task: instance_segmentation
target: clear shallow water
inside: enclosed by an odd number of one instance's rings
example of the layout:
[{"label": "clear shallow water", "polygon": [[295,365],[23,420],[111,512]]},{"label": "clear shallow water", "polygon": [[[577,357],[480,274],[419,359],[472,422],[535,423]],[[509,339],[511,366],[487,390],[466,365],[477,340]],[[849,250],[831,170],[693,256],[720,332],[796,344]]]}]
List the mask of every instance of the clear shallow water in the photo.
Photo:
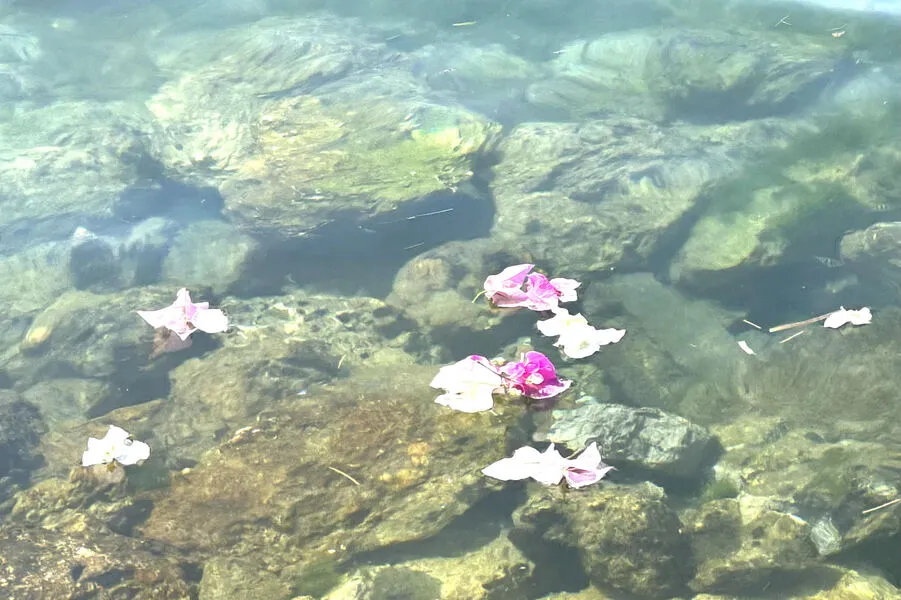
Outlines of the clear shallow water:
[{"label": "clear shallow water", "polygon": [[[892,4],[655,2],[590,4],[511,0],[504,3],[272,2],[199,3],[5,3],[0,6],[0,500],[4,592],[10,598],[491,598],[901,598],[897,392],[900,211],[898,15]],[[543,274],[580,280],[577,302],[565,305],[597,327],[626,329],[625,338],[586,358],[570,359],[535,327],[548,313],[493,308],[478,294],[486,277],[519,263],[534,263]],[[473,353],[515,362],[528,349],[545,353],[572,387],[543,403],[496,394],[492,411],[464,413],[437,404],[430,383],[440,368]],[[568,456],[594,441],[616,471],[585,489],[496,481],[479,470],[527,444],[543,450],[551,440]],[[228,332],[195,332],[185,349],[134,313],[169,305],[180,287],[229,315]],[[112,424],[151,446],[150,457],[130,466],[79,467],[89,437],[101,438]],[[842,308],[872,308],[873,323],[833,330],[808,320]]]}]

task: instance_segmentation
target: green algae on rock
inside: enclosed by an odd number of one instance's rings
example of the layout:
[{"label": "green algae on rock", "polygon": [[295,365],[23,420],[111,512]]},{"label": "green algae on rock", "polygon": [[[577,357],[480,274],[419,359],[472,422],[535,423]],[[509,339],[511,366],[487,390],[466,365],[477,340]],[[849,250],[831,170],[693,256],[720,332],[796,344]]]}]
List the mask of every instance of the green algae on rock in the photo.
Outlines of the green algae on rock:
[{"label": "green algae on rock", "polygon": [[472,467],[486,456],[504,455],[503,429],[511,415],[464,415],[443,409],[418,393],[434,372],[432,368],[395,366],[387,378],[381,368],[359,373],[354,383],[336,384],[266,409],[269,416],[207,455],[194,468],[173,478],[171,489],[156,499],[153,513],[142,527],[142,534],[204,555],[242,555],[251,552],[269,568],[299,568],[315,558],[331,556],[342,562],[360,553],[431,536],[489,492],[482,475]]},{"label": "green algae on rock", "polygon": [[613,267],[644,270],[666,235],[692,211],[703,191],[714,182],[733,174],[747,160],[784,140],[796,127],[783,121],[766,120],[717,126],[662,126],[639,118],[611,118],[580,123],[522,123],[511,130],[497,146],[499,161],[493,168],[492,188],[498,209],[491,237],[512,245],[528,238],[534,261],[571,276],[608,271]]},{"label": "green algae on rock", "polygon": [[793,248],[808,253],[797,258],[810,259],[811,250],[830,256],[834,251],[834,241],[851,226],[872,223],[873,215],[898,208],[898,200],[892,191],[899,183],[897,169],[888,165],[896,164],[901,149],[892,133],[900,126],[896,102],[888,106],[878,105],[862,113],[842,114],[820,118],[784,146],[762,154],[740,175],[725,179],[705,192],[698,218],[692,225],[686,240],[671,264],[670,274],[683,285],[714,286],[718,278],[722,285],[730,285],[734,278],[725,276],[730,270],[740,274],[742,269],[767,267],[790,258]]},{"label": "green algae on rock", "polygon": [[516,529],[577,550],[590,581],[599,589],[625,593],[644,598],[670,597],[683,592],[694,571],[688,536],[684,535],[679,517],[667,504],[666,496],[662,489],[649,483],[626,487],[606,485],[567,495],[566,502],[559,497],[559,491],[552,488],[535,488],[525,504],[514,513]]},{"label": "green algae on rock", "polygon": [[258,151],[237,167],[235,174],[221,185],[226,211],[256,227],[270,227],[285,233],[300,232],[344,214],[371,215],[389,211],[433,193],[453,188],[472,177],[472,156],[486,144],[495,128],[489,121],[464,110],[423,103],[406,103],[388,100],[365,100],[354,104],[327,105],[312,97],[298,97],[276,101],[267,106],[258,123]]}]

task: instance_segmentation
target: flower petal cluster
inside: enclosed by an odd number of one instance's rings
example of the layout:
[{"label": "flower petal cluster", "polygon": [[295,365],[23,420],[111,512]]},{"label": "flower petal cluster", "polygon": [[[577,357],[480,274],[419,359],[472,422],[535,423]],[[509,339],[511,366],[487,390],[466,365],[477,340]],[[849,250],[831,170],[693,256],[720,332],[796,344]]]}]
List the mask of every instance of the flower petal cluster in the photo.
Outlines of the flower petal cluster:
[{"label": "flower petal cluster", "polygon": [[529,446],[518,448],[511,457],[502,459],[482,469],[482,473],[493,478],[506,481],[527,479],[531,478],[545,485],[558,485],[564,478],[570,488],[581,488],[598,482],[614,468],[603,463],[597,444],[593,442],[574,459],[563,458],[552,443],[543,453]]},{"label": "flower petal cluster", "polygon": [[176,300],[169,306],[160,310],[149,311],[137,310],[138,315],[154,328],[163,328],[175,334],[183,341],[188,339],[192,333],[198,330],[208,333],[218,333],[225,332],[228,328],[228,318],[222,310],[209,308],[209,302],[193,303],[186,288],[181,288],[177,293]]},{"label": "flower petal cluster", "polygon": [[506,268],[500,273],[487,277],[483,287],[487,298],[496,306],[506,308],[522,307],[537,311],[551,310],[558,307],[559,303],[571,302],[577,299],[576,289],[580,286],[580,282],[572,279],[559,278],[549,279],[541,273],[530,273],[535,266],[531,264],[520,264]]},{"label": "flower petal cluster", "polygon": [[111,425],[103,439],[89,437],[87,444],[87,448],[82,457],[82,466],[86,467],[103,464],[110,464],[114,462],[124,465],[133,465],[150,457],[150,448],[148,444],[132,439],[130,434],[122,428]]},{"label": "flower petal cluster", "polygon": [[555,346],[559,347],[566,356],[576,359],[585,358],[599,351],[602,346],[619,342],[624,336],[627,331],[613,328],[598,329],[590,325],[585,317],[581,314],[572,315],[564,309],[556,309],[552,318],[537,323],[538,330],[545,336],[558,336]]},{"label": "flower petal cluster", "polygon": [[493,395],[497,393],[508,393],[512,391],[533,399],[545,399],[553,397],[567,390],[573,382],[558,378],[555,367],[545,355],[539,352],[530,351],[523,355],[522,361],[508,363],[500,365],[490,361],[485,356],[472,355],[454,364],[442,367],[431,383],[431,387],[446,390],[435,399],[437,403],[462,412],[479,412],[493,409]]},{"label": "flower petal cluster", "polygon": [[850,310],[846,309],[842,306],[840,309],[830,314],[824,321],[824,327],[837,329],[849,323],[855,326],[865,325],[871,323],[872,319],[872,312],[867,306],[857,310]]}]

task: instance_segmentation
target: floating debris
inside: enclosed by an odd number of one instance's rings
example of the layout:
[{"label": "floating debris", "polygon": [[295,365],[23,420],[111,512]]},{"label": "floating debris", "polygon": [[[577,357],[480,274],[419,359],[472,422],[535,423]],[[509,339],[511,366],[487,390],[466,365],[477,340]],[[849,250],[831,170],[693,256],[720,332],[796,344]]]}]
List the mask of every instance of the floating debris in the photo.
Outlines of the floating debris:
[{"label": "floating debris", "polygon": [[749,355],[754,355],[756,354],[748,345],[744,340],[736,342],[742,351]]},{"label": "floating debris", "polygon": [[810,533],[810,538],[816,547],[820,556],[826,556],[837,553],[841,548],[841,543],[842,537],[840,533],[829,516],[818,519],[812,526]]}]

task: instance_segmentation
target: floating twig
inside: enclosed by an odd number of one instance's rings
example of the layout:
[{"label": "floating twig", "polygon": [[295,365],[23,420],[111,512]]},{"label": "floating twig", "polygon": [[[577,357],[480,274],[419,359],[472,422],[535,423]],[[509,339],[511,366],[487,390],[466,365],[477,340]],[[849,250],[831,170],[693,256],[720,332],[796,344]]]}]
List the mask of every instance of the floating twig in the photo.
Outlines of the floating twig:
[{"label": "floating twig", "polygon": [[901,498],[897,498],[887,502],[878,506],[862,511],[862,514],[868,514],[879,510],[885,508],[901,503]]},{"label": "floating twig", "polygon": [[742,319],[742,322],[759,330],[763,330],[761,326],[746,319]]},{"label": "floating twig", "polygon": [[347,473],[341,470],[331,466],[327,466],[327,468],[351,481],[351,482],[356,485],[360,487],[361,483],[353,477]]},{"label": "floating twig", "polygon": [[830,312],[810,319],[781,325],[769,328],[768,333],[774,333],[823,321],[829,317],[833,312]]},{"label": "floating twig", "polygon": [[799,331],[792,335],[784,339],[780,340],[779,344],[783,344],[801,335],[806,332],[802,331]]}]

